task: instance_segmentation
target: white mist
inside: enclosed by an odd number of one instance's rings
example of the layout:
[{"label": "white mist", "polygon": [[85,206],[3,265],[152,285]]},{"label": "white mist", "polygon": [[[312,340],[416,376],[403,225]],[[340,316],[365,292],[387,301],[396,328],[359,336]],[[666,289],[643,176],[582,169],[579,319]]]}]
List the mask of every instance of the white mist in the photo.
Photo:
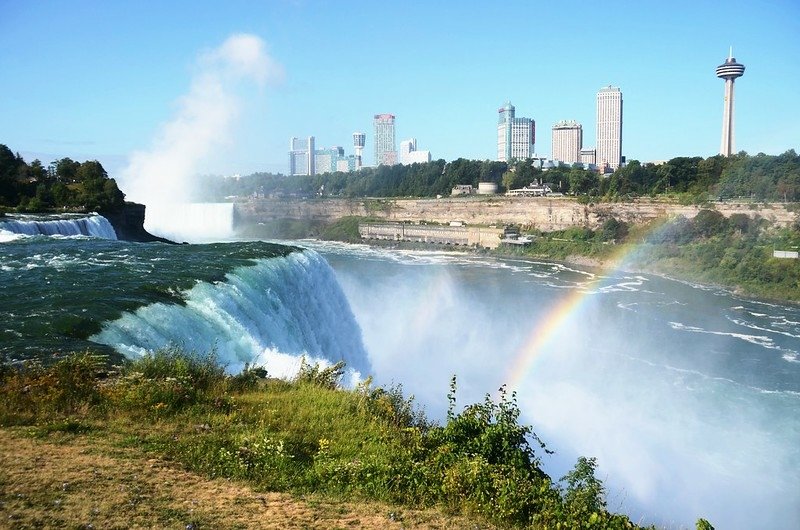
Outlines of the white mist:
[{"label": "white mist", "polygon": [[146,228],[158,236],[189,242],[227,239],[233,232],[222,228],[231,226],[232,214],[226,219],[219,218],[224,209],[206,205],[189,207],[183,206],[196,200],[197,188],[196,178],[210,157],[224,151],[234,140],[234,127],[244,106],[242,93],[250,84],[261,88],[267,81],[281,76],[281,69],[267,54],[264,40],[250,34],[237,34],[231,36],[217,48],[200,54],[188,92],[177,100],[177,113],[158,130],[149,149],[134,152],[120,177],[121,187],[127,192],[127,199],[147,205]]}]

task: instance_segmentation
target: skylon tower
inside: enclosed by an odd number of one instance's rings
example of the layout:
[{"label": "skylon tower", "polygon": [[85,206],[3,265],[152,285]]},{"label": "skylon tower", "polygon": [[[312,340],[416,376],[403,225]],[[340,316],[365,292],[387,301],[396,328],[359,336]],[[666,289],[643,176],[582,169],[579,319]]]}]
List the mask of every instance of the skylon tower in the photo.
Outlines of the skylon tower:
[{"label": "skylon tower", "polygon": [[720,153],[724,156],[730,156],[735,150],[734,115],[734,81],[743,75],[745,70],[745,66],[737,62],[733,56],[731,47],[728,59],[721,65],[716,68],[716,76],[725,80],[725,84],[722,133]]}]

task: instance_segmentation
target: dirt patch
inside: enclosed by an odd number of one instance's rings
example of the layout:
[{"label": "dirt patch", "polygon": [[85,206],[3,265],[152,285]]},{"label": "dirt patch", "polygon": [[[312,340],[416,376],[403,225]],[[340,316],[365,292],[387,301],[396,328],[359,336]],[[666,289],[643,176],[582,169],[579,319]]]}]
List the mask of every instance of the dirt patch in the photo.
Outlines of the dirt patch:
[{"label": "dirt patch", "polygon": [[379,529],[424,528],[437,529],[482,527],[460,518],[450,518],[438,512],[397,509],[377,503],[347,503],[315,498],[299,498],[283,493],[259,492],[241,484],[223,479],[210,479],[179,469],[175,464],[146,456],[135,450],[118,448],[106,438],[56,434],[44,439],[33,438],[24,430],[0,429],[0,527],[27,528],[162,528],[197,529],[201,528],[326,529]]}]

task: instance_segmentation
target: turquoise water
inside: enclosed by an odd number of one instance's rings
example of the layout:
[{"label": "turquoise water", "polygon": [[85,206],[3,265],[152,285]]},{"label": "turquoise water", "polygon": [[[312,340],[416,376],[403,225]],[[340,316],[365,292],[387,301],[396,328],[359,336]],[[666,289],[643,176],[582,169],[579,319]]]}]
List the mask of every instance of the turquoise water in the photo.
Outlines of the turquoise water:
[{"label": "turquoise water", "polygon": [[[13,362],[33,358],[49,359],[74,351],[97,350],[118,358],[173,345],[199,352],[213,351],[234,372],[246,363],[264,362],[268,355],[306,356],[333,361],[346,360],[353,370],[370,370],[357,325],[328,264],[317,253],[287,246],[258,242],[187,245],[146,244],[90,238],[34,236],[0,244],[0,280],[4,318],[0,330],[0,352]],[[288,370],[284,362],[275,369],[277,374]]]}]

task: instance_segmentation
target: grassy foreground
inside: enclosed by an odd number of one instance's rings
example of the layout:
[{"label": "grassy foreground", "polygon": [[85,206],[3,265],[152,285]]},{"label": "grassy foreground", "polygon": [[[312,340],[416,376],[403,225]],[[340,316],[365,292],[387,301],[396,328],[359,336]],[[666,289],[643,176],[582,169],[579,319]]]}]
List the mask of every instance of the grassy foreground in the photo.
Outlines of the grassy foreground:
[{"label": "grassy foreground", "polygon": [[[34,364],[0,369],[0,516],[20,527],[153,527],[395,528],[639,528],[625,516],[607,512],[603,484],[595,476],[595,460],[584,458],[558,483],[541,470],[539,454],[546,450],[531,428],[520,424],[514,395],[467,406],[457,413],[452,382],[449,417],[444,425],[431,424],[399,388],[374,388],[367,382],[352,391],[339,388],[341,364],[326,369],[304,365],[294,382],[271,379],[260,368],[229,377],[211,356],[193,356],[174,351],[163,351],[113,370],[101,358],[88,353],[73,355],[46,367]],[[253,518],[253,513],[268,516],[267,520]]]}]

